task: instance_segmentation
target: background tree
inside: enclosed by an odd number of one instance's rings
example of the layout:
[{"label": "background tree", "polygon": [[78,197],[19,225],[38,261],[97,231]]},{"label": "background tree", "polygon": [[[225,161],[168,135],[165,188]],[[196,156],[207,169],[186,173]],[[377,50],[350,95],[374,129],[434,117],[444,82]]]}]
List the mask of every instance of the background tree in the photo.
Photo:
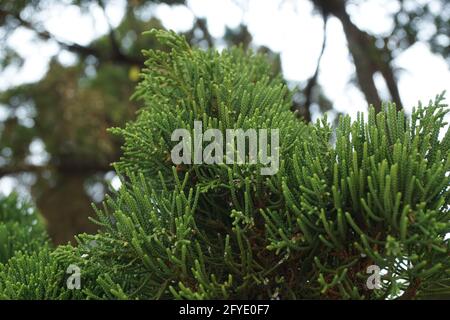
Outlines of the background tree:
[{"label": "background tree", "polygon": [[[428,42],[432,51],[442,54],[448,61],[449,53],[450,32],[449,28],[450,16],[450,2],[444,0],[428,1],[422,4],[418,3],[413,4],[412,1],[398,0],[398,11],[393,14],[394,27],[391,33],[387,35],[374,35],[362,30],[353,22],[347,11],[347,5],[352,2],[357,5],[362,1],[332,0],[312,0],[325,19],[330,15],[337,17],[342,24],[348,44],[349,49],[355,65],[358,84],[367,101],[380,110],[382,102],[374,80],[374,75],[379,72],[385,81],[392,101],[401,109],[402,104],[396,78],[395,70],[392,65],[393,58],[401,52],[420,40]],[[431,26],[435,27],[435,32],[428,36],[421,36],[421,29]],[[432,10],[433,6],[439,10]]]}]

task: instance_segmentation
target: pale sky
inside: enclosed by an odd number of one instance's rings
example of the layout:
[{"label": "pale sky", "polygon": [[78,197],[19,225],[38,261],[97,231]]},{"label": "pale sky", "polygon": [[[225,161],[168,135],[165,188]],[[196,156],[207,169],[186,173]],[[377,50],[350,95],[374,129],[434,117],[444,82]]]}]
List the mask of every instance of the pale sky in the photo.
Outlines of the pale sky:
[{"label": "pale sky", "polygon": [[[281,58],[284,77],[293,82],[306,81],[314,71],[322,43],[323,31],[322,19],[317,15],[312,14],[311,0],[188,0],[188,7],[161,5],[153,6],[154,14],[162,20],[165,27],[179,31],[189,30],[192,25],[194,15],[207,18],[208,27],[213,37],[222,37],[226,26],[233,28],[244,22],[248,27],[256,44],[264,45],[281,54]],[[437,94],[445,90],[450,94],[450,70],[444,59],[431,53],[426,43],[417,43],[396,58],[393,65],[402,69],[398,77],[399,90],[406,110],[410,111],[421,99],[425,104]],[[350,80],[355,68],[350,61],[344,33],[338,20],[332,17],[327,24],[327,43],[320,70],[319,82],[337,110],[355,116],[357,111],[366,111],[367,104],[361,92]],[[76,6],[68,7],[64,5],[54,6],[41,15],[33,18],[43,22],[47,29],[61,40],[87,44],[94,38],[107,32],[108,26],[102,10],[93,3],[94,20],[91,16],[83,15]],[[16,84],[38,80],[45,74],[50,57],[58,53],[58,46],[53,43],[38,43],[33,40],[33,32],[18,27],[10,41],[25,59],[25,64],[21,71],[10,69],[0,75],[0,90]],[[349,6],[349,12],[354,23],[364,30],[376,33],[389,32],[393,26],[388,14],[396,10],[397,1],[385,0],[366,0],[359,6]],[[115,0],[107,9],[107,15],[113,25],[117,25],[123,16],[124,0]],[[14,186],[12,179],[4,178],[0,180],[0,193],[10,193]],[[58,54],[61,61],[69,64],[75,60],[71,53],[64,51]],[[380,77],[376,81],[383,97],[387,97],[384,82]],[[0,107],[0,119],[5,116],[5,110]],[[439,5],[431,8],[439,12]],[[423,2],[427,0],[415,0],[414,2]],[[423,30],[423,32],[431,32],[434,30]],[[40,153],[37,145],[36,154]]]}]

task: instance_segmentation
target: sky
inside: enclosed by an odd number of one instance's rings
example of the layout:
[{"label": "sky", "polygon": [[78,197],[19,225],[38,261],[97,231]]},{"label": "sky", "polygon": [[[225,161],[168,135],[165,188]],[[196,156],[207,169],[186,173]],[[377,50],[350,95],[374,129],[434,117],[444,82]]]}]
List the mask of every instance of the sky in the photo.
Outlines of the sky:
[{"label": "sky", "polygon": [[[315,14],[310,0],[188,0],[187,6],[178,6],[158,5],[149,10],[148,15],[154,14],[162,20],[165,27],[179,31],[185,31],[191,28],[195,16],[207,18],[209,32],[215,37],[222,37],[226,26],[233,28],[242,23],[247,24],[255,44],[267,46],[274,51],[280,53],[284,77],[293,83],[305,81],[313,74],[322,43],[323,33],[323,25],[322,18]],[[402,69],[398,76],[398,84],[402,100],[408,113],[421,99],[425,103],[444,90],[450,94],[450,70],[444,59],[431,53],[426,43],[416,43],[393,60],[394,67]],[[355,69],[349,58],[349,54],[344,33],[338,20],[332,17],[327,24],[327,42],[320,68],[319,81],[328,97],[334,104],[335,109],[355,117],[357,112],[367,110],[367,104],[361,92],[350,81]],[[92,8],[93,16],[84,16],[76,6],[57,5],[33,18],[45,22],[44,26],[60,40],[87,45],[92,39],[108,32],[108,24],[103,11],[93,3]],[[55,43],[45,43],[33,41],[33,33],[19,27],[10,41],[25,59],[25,64],[20,70],[10,69],[0,74],[0,90],[22,83],[39,80],[47,71],[47,64],[51,57],[57,54],[60,61],[70,65],[74,60],[74,56],[66,51],[61,51]],[[367,0],[358,5],[349,5],[348,11],[354,23],[363,30],[375,33],[389,32],[393,26],[389,14],[396,10],[396,1],[382,0]],[[111,23],[116,26],[123,16],[124,0],[114,0],[107,8],[106,13]],[[0,182],[0,193],[9,193],[15,186],[11,179],[3,178]],[[383,80],[378,76],[376,83],[384,99],[388,98]],[[36,158],[42,150],[37,143],[34,147]],[[5,111],[0,108],[0,119],[5,116]],[[433,10],[439,11],[439,7],[434,5]],[[416,3],[430,0],[415,0]]]}]

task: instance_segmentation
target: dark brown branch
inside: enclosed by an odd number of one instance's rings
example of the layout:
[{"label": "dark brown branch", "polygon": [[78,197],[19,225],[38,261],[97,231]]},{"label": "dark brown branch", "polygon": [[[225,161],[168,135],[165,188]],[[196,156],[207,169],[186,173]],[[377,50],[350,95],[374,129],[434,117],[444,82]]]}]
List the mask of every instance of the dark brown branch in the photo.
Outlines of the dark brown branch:
[{"label": "dark brown branch", "polygon": [[210,48],[214,48],[214,42],[212,37],[211,34],[210,34],[206,24],[206,20],[204,19],[196,19],[195,24],[195,26],[199,28],[202,31],[204,39],[205,39],[208,44],[209,49]]},{"label": "dark brown branch", "polygon": [[398,300],[409,300],[414,299],[417,293],[417,291],[420,285],[420,279],[417,279],[413,281],[412,282],[403,294],[403,295],[398,298]]},{"label": "dark brown branch", "polygon": [[108,171],[113,170],[112,166],[94,163],[83,163],[85,164],[71,165],[41,165],[21,164],[9,165],[0,167],[0,177],[8,175],[12,175],[24,173],[42,173],[48,170],[55,170],[61,172],[69,173],[86,172],[104,172]]},{"label": "dark brown branch", "polygon": [[[110,20],[107,15],[105,6],[102,0],[97,0],[98,5],[99,5],[103,12],[103,14],[107,22],[109,30],[109,34],[108,35],[110,40],[112,51],[112,56],[119,60],[126,60],[131,59],[125,55],[122,51],[120,44],[117,38],[115,30],[112,25]],[[143,62],[139,63],[140,64]]]},{"label": "dark brown branch", "polygon": [[402,106],[401,98],[393,70],[392,69],[389,65],[388,63],[385,63],[380,65],[380,71],[382,75],[385,80],[386,84],[392,99],[396,104],[399,110]]},{"label": "dark brown branch", "polygon": [[[375,72],[380,72],[385,80],[392,99],[396,104],[399,109],[402,105],[399,92],[392,68],[390,64],[390,59],[383,50],[376,47],[375,42],[375,38],[369,34],[361,30],[351,21],[350,17],[346,11],[346,0],[312,0],[315,5],[325,13],[332,14],[341,21],[348,43],[349,50],[353,58],[355,66],[358,83],[368,103],[373,104],[377,110],[381,110],[381,99],[375,84],[374,78]],[[384,51],[388,49],[384,47]]]},{"label": "dark brown branch", "polygon": [[40,30],[30,22],[20,17],[20,14],[16,14],[0,9],[0,16],[9,16],[13,18],[19,22],[20,26],[24,27],[36,33],[38,37],[44,40],[51,40],[56,42],[62,48],[85,57],[92,55],[101,61],[110,61],[121,64],[130,65],[142,65],[145,61],[142,59],[138,59],[124,55],[120,50],[118,51],[113,48],[113,52],[110,54],[105,56],[105,55],[95,48],[91,46],[85,46],[75,43],[69,43],[59,40],[57,37],[46,30]]},{"label": "dark brown branch", "polygon": [[0,177],[7,175],[12,175],[21,173],[26,172],[41,172],[45,170],[45,167],[38,166],[32,165],[15,165],[13,166],[4,166],[0,167]]},{"label": "dark brown branch", "polygon": [[310,108],[312,103],[313,96],[313,90],[317,84],[320,67],[321,60],[325,50],[326,44],[326,37],[327,15],[323,13],[323,38],[321,50],[318,58],[315,71],[312,77],[308,81],[306,86],[304,90],[305,99],[303,116],[307,122],[311,122],[311,112]]}]

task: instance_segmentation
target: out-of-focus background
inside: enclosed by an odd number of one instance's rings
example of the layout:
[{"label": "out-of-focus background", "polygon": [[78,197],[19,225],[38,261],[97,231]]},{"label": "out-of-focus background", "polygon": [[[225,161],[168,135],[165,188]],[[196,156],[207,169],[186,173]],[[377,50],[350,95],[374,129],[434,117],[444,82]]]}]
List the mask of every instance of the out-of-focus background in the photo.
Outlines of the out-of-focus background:
[{"label": "out-of-focus background", "polygon": [[393,101],[409,113],[419,99],[426,102],[445,89],[450,93],[450,0],[173,0],[169,1],[123,0],[0,0],[0,196],[15,192],[35,203],[47,221],[50,235],[55,243],[71,242],[75,233],[95,231],[96,227],[86,217],[94,215],[90,204],[100,202],[108,188],[118,188],[120,184],[110,165],[120,156],[120,140],[106,132],[107,127],[122,126],[133,117],[138,104],[129,100],[144,62],[140,49],[159,48],[153,39],[140,33],[155,27],[170,29],[185,34],[191,44],[204,48],[213,47],[220,50],[235,44],[258,51],[267,52],[290,86],[296,92],[292,108],[307,121],[313,121],[325,112],[332,121],[342,112],[355,116],[358,111],[366,111],[369,103],[379,107],[382,101]]}]

